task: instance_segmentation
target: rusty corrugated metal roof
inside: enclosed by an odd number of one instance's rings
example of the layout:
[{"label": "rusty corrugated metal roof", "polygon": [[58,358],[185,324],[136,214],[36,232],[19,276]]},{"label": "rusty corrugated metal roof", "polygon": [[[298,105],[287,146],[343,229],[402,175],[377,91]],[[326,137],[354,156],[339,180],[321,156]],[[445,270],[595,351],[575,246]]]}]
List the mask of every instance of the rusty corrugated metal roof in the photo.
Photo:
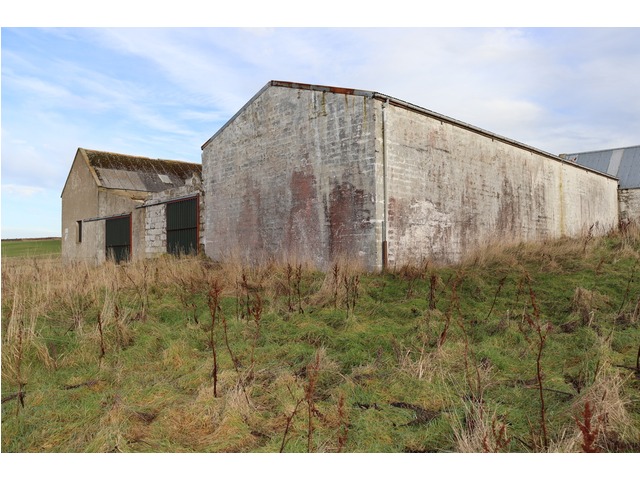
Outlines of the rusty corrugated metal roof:
[{"label": "rusty corrugated metal roof", "polygon": [[81,149],[88,161],[89,166],[95,171],[95,176],[102,187],[110,189],[151,192],[156,192],[184,185],[186,181],[196,175],[201,178],[202,166],[198,164],[172,160],[153,159],[145,157],[85,149]]},{"label": "rusty corrugated metal roof", "polygon": [[613,149],[564,154],[560,155],[568,161],[574,162],[579,165],[603,172],[615,177],[619,179],[619,188],[623,189],[636,188],[640,188],[640,145],[636,146]]}]

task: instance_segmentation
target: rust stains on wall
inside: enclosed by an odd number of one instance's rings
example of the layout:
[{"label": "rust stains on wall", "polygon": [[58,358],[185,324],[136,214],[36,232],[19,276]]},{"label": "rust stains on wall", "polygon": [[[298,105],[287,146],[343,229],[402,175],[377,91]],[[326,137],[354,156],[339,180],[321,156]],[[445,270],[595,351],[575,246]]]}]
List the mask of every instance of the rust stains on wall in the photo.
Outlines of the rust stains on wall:
[{"label": "rust stains on wall", "polygon": [[358,251],[358,243],[355,239],[371,228],[370,217],[370,211],[365,208],[365,190],[359,189],[349,182],[343,182],[334,186],[329,195],[328,203],[325,207],[325,213],[329,227],[329,243],[330,255],[332,259],[345,255],[356,255]]},{"label": "rust stains on wall", "polygon": [[289,212],[285,243],[286,251],[300,254],[304,253],[314,259],[322,257],[322,238],[320,226],[318,219],[318,197],[316,185],[316,179],[313,171],[310,167],[307,171],[294,171],[290,178],[291,205]]}]

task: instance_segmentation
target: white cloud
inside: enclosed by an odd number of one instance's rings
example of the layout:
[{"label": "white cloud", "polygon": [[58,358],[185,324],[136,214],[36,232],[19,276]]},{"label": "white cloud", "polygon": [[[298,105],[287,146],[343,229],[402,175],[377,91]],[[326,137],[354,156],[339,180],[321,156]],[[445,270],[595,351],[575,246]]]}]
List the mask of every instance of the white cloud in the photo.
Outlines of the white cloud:
[{"label": "white cloud", "polygon": [[37,194],[44,193],[45,189],[44,188],[27,185],[3,184],[1,188],[3,195],[6,195],[14,197],[31,197]]}]

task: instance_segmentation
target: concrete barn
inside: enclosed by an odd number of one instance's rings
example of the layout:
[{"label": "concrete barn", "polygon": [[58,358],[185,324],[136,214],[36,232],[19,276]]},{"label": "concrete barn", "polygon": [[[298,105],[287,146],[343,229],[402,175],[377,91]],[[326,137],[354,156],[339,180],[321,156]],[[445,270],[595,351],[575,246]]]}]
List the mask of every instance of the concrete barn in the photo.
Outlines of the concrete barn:
[{"label": "concrete barn", "polygon": [[200,243],[201,215],[204,199],[201,182],[201,165],[171,160],[158,160],[142,157],[78,148],[62,193],[62,258],[66,261],[86,261],[97,264],[111,258],[118,262],[127,259],[141,259],[167,252],[174,253],[198,251]]},{"label": "concrete barn", "polygon": [[640,145],[622,148],[564,154],[560,155],[566,160],[616,177],[619,181],[618,197],[619,201],[619,214],[620,222],[624,224],[633,223],[640,226]]},{"label": "concrete barn", "polygon": [[386,95],[369,91],[276,81],[269,82],[202,146],[203,185],[207,195],[205,218],[205,253],[216,260],[232,255],[250,259],[291,257],[309,260],[323,268],[339,257],[353,259],[372,270],[427,258],[442,262],[453,262],[486,243],[497,241],[512,242],[578,235],[590,229],[602,233],[618,225],[617,180],[610,175],[566,161],[562,158]]}]

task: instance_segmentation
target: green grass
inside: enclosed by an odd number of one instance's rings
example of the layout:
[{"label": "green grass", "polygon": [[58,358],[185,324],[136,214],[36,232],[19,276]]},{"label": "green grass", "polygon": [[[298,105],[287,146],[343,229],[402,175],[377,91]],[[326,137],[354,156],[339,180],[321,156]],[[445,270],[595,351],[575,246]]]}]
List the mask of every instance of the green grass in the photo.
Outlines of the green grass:
[{"label": "green grass", "polygon": [[13,240],[2,240],[1,245],[1,253],[2,257],[26,257],[49,256],[59,256],[61,252],[61,239],[57,238],[58,239],[35,239]]},{"label": "green grass", "polygon": [[[492,250],[450,267],[422,266],[378,274],[357,273],[341,265],[342,281],[335,289],[331,275],[305,268],[301,281],[301,303],[282,264],[255,268],[239,265],[213,265],[201,259],[161,259],[115,267],[111,263],[98,268],[16,259],[3,263],[2,329],[2,451],[13,452],[279,452],[283,443],[285,452],[329,452],[580,451],[582,439],[577,423],[588,400],[596,411],[597,447],[606,452],[639,452],[640,377],[634,369],[640,343],[640,236],[611,235],[602,239],[565,240]],[[539,343],[527,318],[549,328],[541,357],[548,445],[544,446],[536,364]],[[213,332],[217,358],[217,396],[213,391],[209,282],[216,281],[224,286]],[[355,309],[345,306],[345,279],[359,278]],[[24,406],[9,396],[23,390]],[[499,431],[504,426],[507,440],[500,444]],[[145,317],[142,308],[145,299],[149,302]]]}]

